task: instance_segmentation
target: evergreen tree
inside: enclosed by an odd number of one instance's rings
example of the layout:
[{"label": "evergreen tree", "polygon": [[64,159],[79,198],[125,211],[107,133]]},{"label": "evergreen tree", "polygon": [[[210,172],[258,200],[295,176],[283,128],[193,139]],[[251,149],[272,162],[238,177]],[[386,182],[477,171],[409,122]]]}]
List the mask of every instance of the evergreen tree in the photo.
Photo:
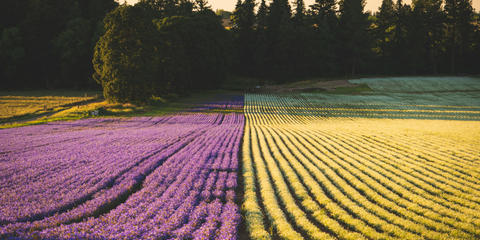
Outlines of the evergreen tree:
[{"label": "evergreen tree", "polygon": [[150,8],[155,16],[156,18],[160,18],[174,16],[183,16],[192,15],[194,8],[208,8],[206,1],[202,0],[195,1],[187,0],[141,0],[135,5],[139,5],[145,8]]},{"label": "evergreen tree", "polygon": [[313,38],[312,26],[311,19],[307,17],[306,13],[305,4],[303,0],[297,0],[294,2],[295,8],[295,13],[293,17],[293,26],[292,33],[295,37],[292,39],[291,46],[291,58],[296,60],[291,62],[293,72],[292,77],[305,77],[310,75],[315,65],[315,57],[311,55],[314,54],[313,48],[316,43]]},{"label": "evergreen tree", "polygon": [[316,42],[313,48],[315,59],[314,61],[317,66],[315,73],[321,75],[330,75],[338,73],[338,55],[336,50],[340,48],[338,45],[338,19],[336,14],[337,10],[337,4],[335,0],[315,0],[315,2],[311,7],[311,13],[314,27],[312,39]]},{"label": "evergreen tree", "polygon": [[478,73],[478,56],[480,56],[480,12],[478,12],[474,18],[475,19],[474,23],[475,29],[473,35],[473,40],[472,49],[473,49],[466,60],[469,64],[470,68],[469,68],[471,73]]},{"label": "evergreen tree", "polygon": [[4,90],[9,89],[15,87],[15,83],[21,82],[23,74],[18,70],[21,70],[23,65],[22,63],[25,59],[25,50],[22,44],[22,36],[19,28],[14,27],[3,29],[0,36],[0,77],[2,80]]},{"label": "evergreen tree", "polygon": [[156,13],[156,17],[166,17],[176,15],[178,7],[179,1],[177,0],[141,0],[136,4],[143,8],[147,8],[148,7]]},{"label": "evergreen tree", "polygon": [[411,61],[409,55],[408,29],[409,25],[409,20],[411,17],[411,9],[409,5],[403,4],[402,0],[397,0],[397,1],[394,7],[394,25],[395,27],[393,33],[392,40],[389,44],[389,46],[392,50],[393,62],[393,66],[389,69],[394,73],[403,73],[408,72],[410,67]]},{"label": "evergreen tree", "polygon": [[[14,56],[23,56],[12,59],[21,59],[21,63],[13,60],[15,67],[4,63],[0,64],[0,72],[6,73],[10,71],[8,79],[12,79],[10,88],[60,88],[97,86],[91,78],[93,70],[91,63],[94,43],[98,40],[98,28],[106,13],[116,7],[117,3],[113,0],[65,0],[61,1],[53,0],[24,0],[20,1],[4,0],[0,9],[0,34],[5,36],[3,46],[12,45],[8,42],[13,38],[18,39],[13,49],[22,49],[23,54],[13,54],[9,53],[0,58],[10,58]],[[7,77],[0,73],[2,79]]]},{"label": "evergreen tree", "polygon": [[370,37],[368,33],[369,24],[368,20],[368,16],[364,11],[364,7],[365,3],[364,0],[340,0],[340,24],[339,26],[341,30],[340,35],[341,49],[340,53],[343,60],[343,64],[345,69],[345,73],[354,75],[358,72],[360,67],[364,64],[370,52]]},{"label": "evergreen tree", "polygon": [[[465,66],[467,63],[463,61],[468,53],[472,51],[471,46],[474,30],[474,13],[471,1],[469,0],[446,0],[445,5],[445,9],[447,20],[448,47],[450,56],[450,73],[455,74],[458,70],[463,71],[467,69],[458,69],[457,65],[460,67]],[[457,64],[458,60],[456,59],[460,59],[459,65]]]},{"label": "evergreen tree", "polygon": [[85,88],[91,85],[87,80],[90,76],[92,71],[92,67],[89,63],[91,60],[93,55],[92,34],[94,31],[92,22],[81,17],[77,17],[68,22],[65,30],[59,34],[56,38],[52,40],[55,52],[60,60],[60,68],[59,75],[60,77],[55,84],[55,86],[65,88],[71,86],[75,88]]},{"label": "evergreen tree", "polygon": [[337,12],[337,4],[336,0],[315,0],[315,4],[311,5],[312,14],[315,16],[316,22],[319,26],[322,25],[329,27],[331,31],[332,29],[336,27],[337,21],[336,10]]},{"label": "evergreen tree", "polygon": [[[178,48],[172,54],[179,54],[165,59],[173,59],[175,64],[169,64],[168,61],[164,61],[159,65],[167,75],[173,77],[174,81],[169,81],[167,77],[162,77],[163,82],[171,82],[170,85],[175,88],[177,92],[186,90],[215,88],[219,86],[225,78],[228,69],[227,46],[228,42],[226,30],[222,26],[219,18],[212,10],[204,10],[193,14],[192,16],[175,16],[163,19],[155,20],[158,31],[159,30],[162,42],[167,42],[165,45]],[[167,62],[168,66],[165,66],[164,62]],[[162,89],[167,91],[170,89]]]},{"label": "evergreen tree", "polygon": [[305,4],[303,0],[295,0],[294,4],[295,6],[294,22],[295,22],[298,24],[304,24],[305,20],[306,12]]},{"label": "evergreen tree", "polygon": [[412,44],[410,49],[413,65],[413,73],[416,74],[420,73],[425,74],[437,74],[438,72],[441,56],[441,49],[443,44],[444,28],[444,13],[441,8],[442,0],[413,0],[413,9],[408,30],[409,34],[409,40]]},{"label": "evergreen tree", "polygon": [[[267,30],[267,26],[268,8],[266,4],[265,0],[262,0],[259,7],[256,18],[257,27],[256,28],[256,37],[253,56],[254,58],[255,71],[258,75],[262,77],[266,77],[266,73],[267,57],[268,59],[267,52],[268,47]],[[265,82],[259,82],[258,84],[262,85]]]},{"label": "evergreen tree", "polygon": [[195,0],[195,7],[198,11],[202,11],[211,10],[211,6],[209,6],[207,0]]},{"label": "evergreen tree", "polygon": [[290,78],[293,73],[291,61],[292,45],[292,31],[291,8],[288,0],[273,0],[269,7],[269,14],[267,18],[267,38],[269,48],[268,49],[268,64],[270,76],[274,77],[280,81],[284,81]]},{"label": "evergreen tree", "polygon": [[266,4],[265,0],[262,0],[258,10],[257,17],[256,16],[257,22],[257,29],[261,30],[265,30],[266,26],[267,26],[267,22],[268,8]]},{"label": "evergreen tree", "polygon": [[255,11],[254,13],[255,4],[255,0],[245,0],[244,2],[238,1],[237,6],[233,14],[233,19],[235,38],[235,45],[237,52],[237,57],[239,62],[236,65],[239,72],[243,74],[252,74],[254,67],[252,63],[254,59],[255,39],[256,39],[255,34],[254,27],[256,20]]},{"label": "evergreen tree", "polygon": [[380,57],[380,62],[384,67],[384,72],[389,72],[392,70],[386,68],[393,66],[392,61],[392,46],[391,42],[393,38],[395,26],[395,15],[394,4],[392,0],[383,0],[379,11],[376,15],[376,20],[375,24],[376,26],[375,33],[377,41],[377,50]]},{"label": "evergreen tree", "polygon": [[8,28],[15,27],[19,27],[19,23],[23,21],[28,14],[29,6],[29,1],[7,0],[2,0],[2,6],[0,9],[0,31]]}]

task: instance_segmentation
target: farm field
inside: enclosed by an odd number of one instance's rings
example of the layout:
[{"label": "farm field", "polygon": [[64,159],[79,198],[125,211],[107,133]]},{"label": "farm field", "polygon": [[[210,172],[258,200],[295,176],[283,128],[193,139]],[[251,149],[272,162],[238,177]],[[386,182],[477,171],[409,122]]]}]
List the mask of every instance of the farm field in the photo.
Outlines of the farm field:
[{"label": "farm field", "polygon": [[[429,120],[420,115],[408,113],[411,108],[397,111],[403,114],[389,116],[398,119],[372,118],[368,104],[361,113],[365,117],[353,117],[345,109],[325,110],[315,98],[256,94],[247,94],[245,102],[246,123],[243,150],[244,163],[243,168],[245,195],[243,206],[249,233],[252,239],[276,238],[287,239],[476,239],[480,237],[480,125],[479,121]],[[433,112],[440,118],[473,118],[473,110],[450,110],[450,106],[441,106]],[[338,112],[345,113],[343,117],[338,117]]]},{"label": "farm field", "polygon": [[71,106],[90,102],[98,98],[101,93],[95,92],[67,91],[26,91],[24,92],[0,92],[0,124],[10,120],[35,117],[54,112],[64,110]]},{"label": "farm field", "polygon": [[58,91],[20,91],[18,92],[0,92],[0,113],[5,114],[0,119],[0,129],[34,125],[60,121],[69,121],[83,119],[87,119],[93,117],[108,117],[112,118],[127,117],[142,117],[163,116],[169,114],[188,112],[227,113],[243,113],[243,105],[239,106],[234,106],[229,103],[233,102],[243,101],[243,97],[234,91],[205,91],[192,93],[190,96],[168,100],[160,98],[157,98],[148,105],[142,105],[127,103],[110,103],[102,98],[100,92]]},{"label": "farm field", "polygon": [[[433,78],[353,79],[340,92],[333,88],[345,86],[321,82],[335,90],[324,92],[270,92],[238,94],[216,92],[205,98],[192,98],[181,102],[139,110],[137,106],[119,106],[120,111],[130,111],[120,117],[109,115],[72,121],[54,121],[39,125],[0,129],[0,239],[103,239],[385,239],[480,239],[480,91],[474,90],[479,78],[452,78],[459,83],[456,90],[449,91],[451,83],[442,77],[437,83]],[[111,111],[103,102],[84,105],[86,112],[101,108]],[[84,111],[82,106],[61,111]]]},{"label": "farm field", "polygon": [[[59,122],[27,127],[0,130],[2,142],[0,149],[0,184],[2,193],[0,197],[0,238],[26,239],[147,239],[182,238],[207,239],[217,238],[234,239],[237,234],[237,226],[241,217],[236,202],[238,153],[244,125],[243,113],[204,113],[176,114],[163,117],[147,117],[120,119],[97,118],[70,122]],[[230,108],[234,109],[243,107],[243,98],[238,98],[230,102],[221,102],[214,106],[208,103],[205,107],[211,110]]]}]

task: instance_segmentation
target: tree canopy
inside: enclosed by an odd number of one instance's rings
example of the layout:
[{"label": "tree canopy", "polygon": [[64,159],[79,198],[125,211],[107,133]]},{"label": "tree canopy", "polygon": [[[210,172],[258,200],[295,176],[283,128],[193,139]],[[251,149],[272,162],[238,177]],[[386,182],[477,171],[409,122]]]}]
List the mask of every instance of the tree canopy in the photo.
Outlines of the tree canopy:
[{"label": "tree canopy", "polygon": [[117,4],[114,0],[4,0],[0,12],[0,77],[6,89],[33,88],[93,88],[102,85],[106,99],[119,102],[146,102],[154,96],[185,93],[197,89],[218,88],[231,74],[260,78],[260,82],[285,82],[307,77],[371,75],[448,74],[478,74],[480,70],[477,65],[480,54],[480,14],[474,12],[471,0],[413,0],[411,6],[400,0],[383,0],[380,8],[374,13],[364,11],[365,0],[317,0],[310,6],[306,6],[304,0],[238,0],[234,12],[219,10],[213,12],[207,0],[141,0],[133,6]]}]

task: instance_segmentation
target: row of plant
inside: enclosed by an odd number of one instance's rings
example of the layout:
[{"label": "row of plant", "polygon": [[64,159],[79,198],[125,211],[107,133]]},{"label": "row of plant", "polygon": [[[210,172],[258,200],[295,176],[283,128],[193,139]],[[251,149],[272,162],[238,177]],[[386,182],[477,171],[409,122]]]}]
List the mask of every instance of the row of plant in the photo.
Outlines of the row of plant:
[{"label": "row of plant", "polygon": [[230,164],[225,168],[219,168],[216,163],[220,161],[230,163],[238,160],[237,153],[243,129],[243,115],[226,115],[228,124],[222,124],[209,130],[207,134],[198,137],[188,145],[170,158],[146,178],[142,189],[130,197],[127,201],[110,212],[98,218],[88,220],[78,224],[69,225],[43,231],[44,236],[78,236],[86,238],[127,239],[153,239],[176,238],[209,239],[220,236],[224,239],[236,239],[236,231],[240,216],[235,203],[235,193],[237,173],[235,164]]},{"label": "row of plant", "polygon": [[[192,132],[201,128],[192,126],[192,128],[176,129],[169,136],[163,133],[164,129],[152,129],[144,128],[135,132],[128,128],[106,133],[106,129],[83,130],[71,133],[59,133],[56,138],[51,139],[57,141],[64,137],[75,140],[52,144],[48,142],[42,142],[42,146],[36,147],[28,151],[17,151],[11,152],[5,156],[2,173],[5,177],[2,182],[5,186],[0,201],[2,205],[2,221],[15,222],[45,217],[57,212],[68,209],[79,201],[84,201],[101,190],[115,184],[138,165],[154,165],[160,160],[149,156],[162,149],[166,149],[178,141],[171,137],[179,135],[187,138]],[[160,138],[166,139],[163,141],[154,141]],[[143,138],[138,138],[138,133]],[[10,131],[18,131],[16,128]]]},{"label": "row of plant", "polygon": [[[382,101],[381,96],[369,95],[354,98],[350,102],[343,100],[337,104],[331,101],[331,95],[335,96],[335,94],[312,94],[290,95],[258,94],[247,94],[247,98],[251,105],[247,107],[250,112],[269,114],[309,116],[338,117],[353,117],[376,118],[407,119],[436,119],[469,120],[476,120],[480,119],[480,112],[478,108],[464,108],[461,106],[438,106],[436,107],[411,104],[378,104]],[[359,100],[362,102],[358,104],[354,103]]]},{"label": "row of plant", "polygon": [[[139,234],[143,236],[203,236],[208,237],[221,236],[225,239],[236,239],[240,215],[235,203],[235,189],[237,185],[238,151],[243,129],[243,114],[186,114],[151,118],[115,119],[93,119],[2,130],[0,136],[13,140],[0,149],[2,161],[1,183],[2,195],[0,199],[2,209],[1,237],[26,237],[56,238],[68,236],[82,238],[128,239]],[[146,221],[119,221],[130,217]],[[170,220],[176,216],[178,221],[174,225]],[[133,230],[125,226],[144,228]]]},{"label": "row of plant", "polygon": [[244,98],[243,96],[239,96],[233,95],[235,96],[224,96],[225,100],[221,101],[216,100],[216,101],[209,102],[201,104],[193,109],[193,111],[232,111],[241,112],[243,111],[244,103],[243,105]]},{"label": "row of plant", "polygon": [[[368,186],[376,186],[370,190],[364,188],[360,188],[362,192],[369,196],[373,200],[378,200],[377,203],[390,209],[394,212],[403,216],[409,216],[423,224],[435,229],[441,229],[448,232],[448,227],[443,226],[438,222],[453,224],[458,228],[460,224],[466,225],[470,231],[473,227],[469,224],[460,223],[456,222],[455,211],[451,211],[447,213],[438,214],[439,209],[433,209],[429,206],[424,204],[424,198],[429,198],[428,193],[421,194],[416,195],[415,190],[409,189],[404,189],[400,194],[397,189],[402,189],[401,185],[395,183],[397,179],[393,178],[392,182],[382,178],[382,173],[385,175],[386,170],[376,168],[376,172],[362,166],[366,162],[370,161],[372,166],[377,165],[379,160],[384,160],[381,156],[368,157],[361,150],[355,149],[352,151],[342,149],[343,145],[336,145],[350,142],[346,141],[339,143],[329,142],[335,138],[329,139],[321,138],[321,141],[326,141],[324,146],[313,144],[320,147],[324,151],[335,151],[336,161],[344,165],[342,167],[349,172],[343,172],[343,176],[351,182],[360,181],[355,185],[358,189],[362,183],[368,183]],[[390,201],[400,205],[401,208],[391,208]],[[353,174],[359,180],[355,180],[350,174]],[[379,178],[383,184],[377,184]],[[423,216],[427,210],[429,216]],[[403,200],[405,199],[410,200],[410,203]],[[413,215],[408,211],[415,211]],[[469,222],[464,217],[465,222]],[[416,205],[421,205],[421,207],[415,206]],[[363,171],[357,171],[358,169]]]},{"label": "row of plant", "polygon": [[[250,237],[254,239],[274,238],[295,239],[299,238],[316,239],[336,238],[341,239],[437,239],[456,238],[467,239],[479,237],[479,197],[478,164],[475,160],[480,152],[471,141],[479,129],[474,122],[466,122],[419,120],[404,120],[341,118],[312,113],[315,109],[307,100],[293,96],[247,94],[245,107],[246,123],[243,151],[244,160],[245,196],[243,208]],[[415,123],[425,128],[417,132],[411,125]],[[466,133],[461,137],[454,136],[455,129]]]}]

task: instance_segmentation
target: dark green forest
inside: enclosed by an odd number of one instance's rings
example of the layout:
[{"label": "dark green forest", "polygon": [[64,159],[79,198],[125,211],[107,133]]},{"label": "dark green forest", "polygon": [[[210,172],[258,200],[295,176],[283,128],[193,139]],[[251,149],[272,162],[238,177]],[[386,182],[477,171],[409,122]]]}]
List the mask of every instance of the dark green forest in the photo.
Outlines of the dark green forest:
[{"label": "dark green forest", "polygon": [[2,89],[32,89],[55,88],[91,88],[97,85],[92,79],[92,60],[94,47],[100,36],[104,34],[103,20],[106,14],[116,8],[118,4],[113,0],[2,0],[0,10],[0,76],[2,84]]},{"label": "dark green forest", "polygon": [[[410,6],[399,0],[384,0],[377,12],[371,13],[364,10],[365,0],[316,0],[312,6],[306,6],[303,0],[295,0],[292,5],[286,0],[238,0],[234,12],[213,11],[206,0],[142,0],[134,6],[119,5],[113,0],[4,0],[0,12],[0,74],[3,89],[82,89],[102,86],[106,99],[117,102],[144,102],[155,96],[187,93],[193,90],[218,88],[233,75],[259,79],[271,82],[284,82],[313,77],[337,77],[367,75],[459,75],[480,73],[480,15],[473,10],[471,0],[413,0]],[[231,27],[225,27],[225,22],[231,22]]]}]

